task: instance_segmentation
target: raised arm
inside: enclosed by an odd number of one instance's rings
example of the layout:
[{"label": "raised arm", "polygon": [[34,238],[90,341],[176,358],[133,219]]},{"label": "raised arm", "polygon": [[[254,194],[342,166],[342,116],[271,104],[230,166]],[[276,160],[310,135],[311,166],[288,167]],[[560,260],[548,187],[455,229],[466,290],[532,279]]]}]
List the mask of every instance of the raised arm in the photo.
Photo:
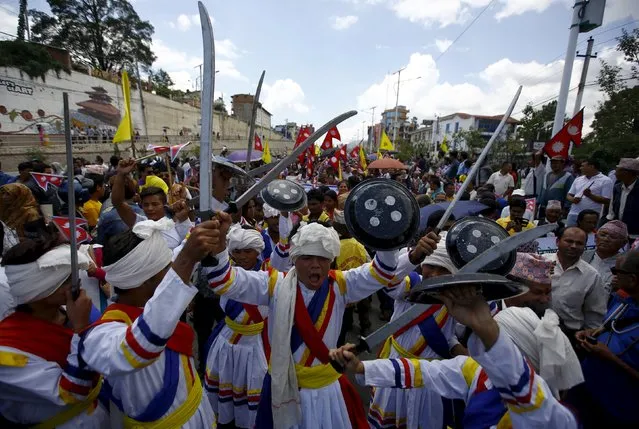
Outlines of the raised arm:
[{"label": "raised arm", "polygon": [[130,206],[126,203],[125,192],[126,181],[129,180],[129,175],[136,165],[135,160],[129,159],[127,160],[120,160],[113,183],[111,197],[113,206],[114,206],[123,222],[131,229],[135,224],[137,220],[137,215]]}]

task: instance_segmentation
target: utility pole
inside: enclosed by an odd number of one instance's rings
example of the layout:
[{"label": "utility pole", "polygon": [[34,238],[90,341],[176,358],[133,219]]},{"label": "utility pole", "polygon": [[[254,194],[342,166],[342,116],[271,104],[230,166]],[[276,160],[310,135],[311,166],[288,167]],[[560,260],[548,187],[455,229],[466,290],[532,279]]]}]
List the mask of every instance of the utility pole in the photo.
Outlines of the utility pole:
[{"label": "utility pole", "polygon": [[27,41],[31,42],[31,37],[29,21],[28,16],[28,5],[26,1],[25,2],[25,9],[24,14],[25,26],[27,37]]},{"label": "utility pole", "polygon": [[365,110],[371,110],[371,126],[370,131],[368,137],[368,143],[367,141],[368,151],[371,153],[374,139],[374,133],[375,117],[374,113],[377,106],[374,106]]},{"label": "utility pole", "polygon": [[144,127],[143,134],[148,137],[148,128],[146,114],[144,101],[143,94],[142,84],[140,76],[139,68],[139,64],[136,60],[136,72],[139,95],[140,95],[140,101],[142,113],[143,123]]},{"label": "utility pole", "polygon": [[393,140],[393,144],[396,144],[397,132],[399,126],[398,115],[398,106],[399,98],[400,84],[401,72],[407,68],[405,66],[394,73],[392,74],[397,74],[398,76],[397,86],[396,99],[395,112],[394,119]]},{"label": "utility pole", "polygon": [[581,0],[575,0],[573,7],[573,16],[572,16],[569,36],[561,84],[554,120],[552,134],[553,136],[559,132],[564,125],[564,119],[570,83],[574,62],[576,48],[578,36],[580,32],[580,25],[585,8],[587,4]]},{"label": "utility pole", "polygon": [[594,39],[590,37],[587,42],[587,49],[585,55],[579,55],[579,52],[577,50],[577,57],[584,58],[584,62],[580,80],[578,88],[577,98],[576,99],[573,116],[577,114],[581,109],[581,104],[585,88],[590,59],[593,58],[597,58],[597,54],[592,55],[592,51]]}]

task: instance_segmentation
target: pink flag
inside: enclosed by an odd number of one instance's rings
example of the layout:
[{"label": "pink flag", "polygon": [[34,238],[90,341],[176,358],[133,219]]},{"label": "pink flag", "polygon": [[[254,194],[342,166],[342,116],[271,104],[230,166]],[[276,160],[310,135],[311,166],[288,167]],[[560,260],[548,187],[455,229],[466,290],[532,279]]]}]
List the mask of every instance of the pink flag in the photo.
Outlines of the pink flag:
[{"label": "pink flag", "polygon": [[47,190],[49,183],[59,187],[63,184],[64,176],[54,175],[42,173],[35,173],[31,172],[32,177],[33,177],[38,185],[45,191]]},{"label": "pink flag", "polygon": [[183,148],[191,143],[190,141],[184,144],[172,146],[170,148],[170,152],[171,160],[173,163],[177,157],[179,153]]}]

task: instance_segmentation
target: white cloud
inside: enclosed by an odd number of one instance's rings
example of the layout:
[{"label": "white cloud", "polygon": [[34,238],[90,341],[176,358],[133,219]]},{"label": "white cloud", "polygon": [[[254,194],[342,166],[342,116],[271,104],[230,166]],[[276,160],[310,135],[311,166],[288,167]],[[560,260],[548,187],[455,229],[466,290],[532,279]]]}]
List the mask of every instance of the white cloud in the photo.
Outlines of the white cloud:
[{"label": "white cloud", "polygon": [[626,18],[639,18],[639,3],[635,0],[607,0],[606,7],[604,14],[604,25]]},{"label": "white cloud", "polygon": [[[18,16],[17,15],[18,11],[15,7],[9,4],[2,3],[3,8],[0,8],[0,31],[13,35],[16,35],[17,31]],[[3,34],[0,34],[2,37],[0,40],[6,39],[7,40],[12,39],[11,37]]]},{"label": "white cloud", "polygon": [[453,41],[446,39],[441,40],[436,38],[435,43],[435,44],[437,48],[440,52],[444,52],[445,51],[452,45]]},{"label": "white cloud", "polygon": [[283,113],[290,112],[300,114],[306,113],[311,109],[305,102],[305,95],[300,85],[290,78],[276,80],[273,84],[268,84],[264,83],[262,90],[264,107],[279,117]]},{"label": "white cloud", "polygon": [[224,39],[215,42],[215,47],[216,55],[230,59],[235,59],[239,57],[240,53],[236,45],[229,39]]},{"label": "white cloud", "polygon": [[[202,57],[189,55],[186,52],[174,49],[165,44],[161,39],[153,39],[152,48],[157,57],[153,67],[156,69],[161,68],[167,71],[175,83],[175,88],[185,90],[194,88],[196,79],[199,75],[199,71],[196,67],[202,63]],[[246,77],[241,74],[231,59],[221,58],[216,58],[216,69],[219,70],[218,77],[230,77],[228,78],[244,81],[249,81]]]},{"label": "white cloud", "polygon": [[[521,117],[520,112],[529,102],[536,105],[545,100],[551,100],[558,94],[563,68],[563,60],[545,64],[534,61],[521,63],[504,58],[491,64],[475,75],[480,79],[476,83],[462,82],[453,83],[440,79],[440,74],[430,54],[413,53],[401,76],[403,82],[400,89],[399,104],[407,106],[410,110],[409,116],[421,119],[431,119],[456,112],[464,112],[474,114],[499,115],[505,111],[520,84],[525,85],[515,110],[515,117]],[[368,109],[372,106],[377,106],[375,122],[379,122],[381,112],[386,108],[393,108],[395,104],[395,91],[397,76],[388,74],[382,80],[371,85],[357,97],[357,106],[360,111]],[[604,100],[604,96],[596,85],[591,85],[595,81],[601,66],[599,61],[591,61],[582,104],[586,106],[585,115],[586,130],[588,130],[598,104]],[[611,47],[599,51],[599,58],[622,67],[622,76],[629,75],[630,67],[628,63],[623,61],[623,55]],[[571,89],[577,85],[584,61],[578,59],[574,66],[571,83]],[[356,138],[358,126],[354,124],[341,133],[347,141]],[[576,96],[576,89],[569,93],[566,111],[568,115],[572,114]],[[370,122],[370,113],[366,114],[360,120],[360,128],[362,119]],[[419,76],[420,80],[411,80]],[[630,86],[632,82],[625,82]]]},{"label": "white cloud", "polygon": [[542,12],[548,8],[553,2],[563,2],[563,0],[500,0],[504,5],[504,7],[498,11],[495,17],[499,20],[512,16],[521,15],[531,11],[538,12]]},{"label": "white cloud", "polygon": [[333,29],[338,30],[343,30],[347,29],[353,25],[358,22],[358,17],[353,15],[346,16],[337,16],[332,18],[332,25]]},{"label": "white cloud", "polygon": [[[177,17],[175,22],[170,22],[169,24],[170,28],[177,29],[183,32],[189,31],[192,27],[196,28],[200,26],[200,18],[198,14],[192,15],[181,14]],[[212,22],[214,20],[211,18]]]}]

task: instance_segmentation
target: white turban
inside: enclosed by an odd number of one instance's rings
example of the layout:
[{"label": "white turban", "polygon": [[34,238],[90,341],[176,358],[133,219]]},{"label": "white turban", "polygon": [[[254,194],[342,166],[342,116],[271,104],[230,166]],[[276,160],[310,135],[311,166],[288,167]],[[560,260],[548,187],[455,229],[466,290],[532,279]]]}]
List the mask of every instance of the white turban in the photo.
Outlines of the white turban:
[{"label": "white turban", "polygon": [[446,246],[446,233],[444,232],[440,234],[441,238],[437,245],[436,250],[432,254],[428,256],[422,261],[421,265],[431,265],[447,269],[451,274],[456,274],[458,270],[456,266],[453,263],[447,251]]},{"label": "white turban", "polygon": [[147,280],[157,274],[172,262],[172,253],[169,249],[161,231],[167,231],[174,227],[174,222],[166,217],[156,221],[148,220],[136,223],[131,231],[144,240],[131,251],[117,262],[102,268],[106,272],[105,280],[113,286],[120,289],[132,289],[138,287]]},{"label": "white turban", "polygon": [[264,241],[262,236],[258,231],[251,229],[235,228],[227,234],[227,245],[229,252],[233,252],[234,250],[253,249],[261,254],[265,247]]},{"label": "white turban", "polygon": [[296,234],[291,239],[291,244],[290,257],[293,263],[300,256],[307,255],[323,257],[332,261],[340,254],[340,240],[336,231],[331,227],[325,227],[318,223],[310,223],[310,224],[300,227]]},{"label": "white turban", "polygon": [[[67,244],[63,244],[47,252],[36,261],[31,263],[18,265],[5,265],[5,273],[10,287],[11,293],[15,299],[16,305],[25,304],[45,298],[54,293],[71,275],[71,247]],[[78,252],[78,269],[87,270],[91,261],[84,255]]]},{"label": "white turban", "polygon": [[[299,391],[294,362],[290,347],[290,339],[293,325],[298,277],[294,266],[275,289],[274,303],[275,309],[273,323],[268,325],[272,333],[271,350],[271,375],[272,407],[274,427],[289,427],[301,424],[301,411]],[[340,247],[340,241],[337,232],[332,228],[328,228],[316,223],[311,223],[299,228],[298,232],[291,238],[290,258],[294,262],[299,256],[306,255],[320,256],[332,260],[339,255]]]},{"label": "white turban", "polygon": [[265,218],[276,217],[280,215],[280,212],[272,207],[266,203],[264,203],[262,208],[263,208],[264,219]]},{"label": "white turban", "polygon": [[530,308],[509,307],[495,315],[495,319],[500,327],[508,334],[515,344],[530,361],[535,369],[547,383],[555,395],[561,390],[566,390],[585,381],[583,375],[579,361],[568,339],[559,327],[559,318],[553,310],[547,309],[541,321]]}]

